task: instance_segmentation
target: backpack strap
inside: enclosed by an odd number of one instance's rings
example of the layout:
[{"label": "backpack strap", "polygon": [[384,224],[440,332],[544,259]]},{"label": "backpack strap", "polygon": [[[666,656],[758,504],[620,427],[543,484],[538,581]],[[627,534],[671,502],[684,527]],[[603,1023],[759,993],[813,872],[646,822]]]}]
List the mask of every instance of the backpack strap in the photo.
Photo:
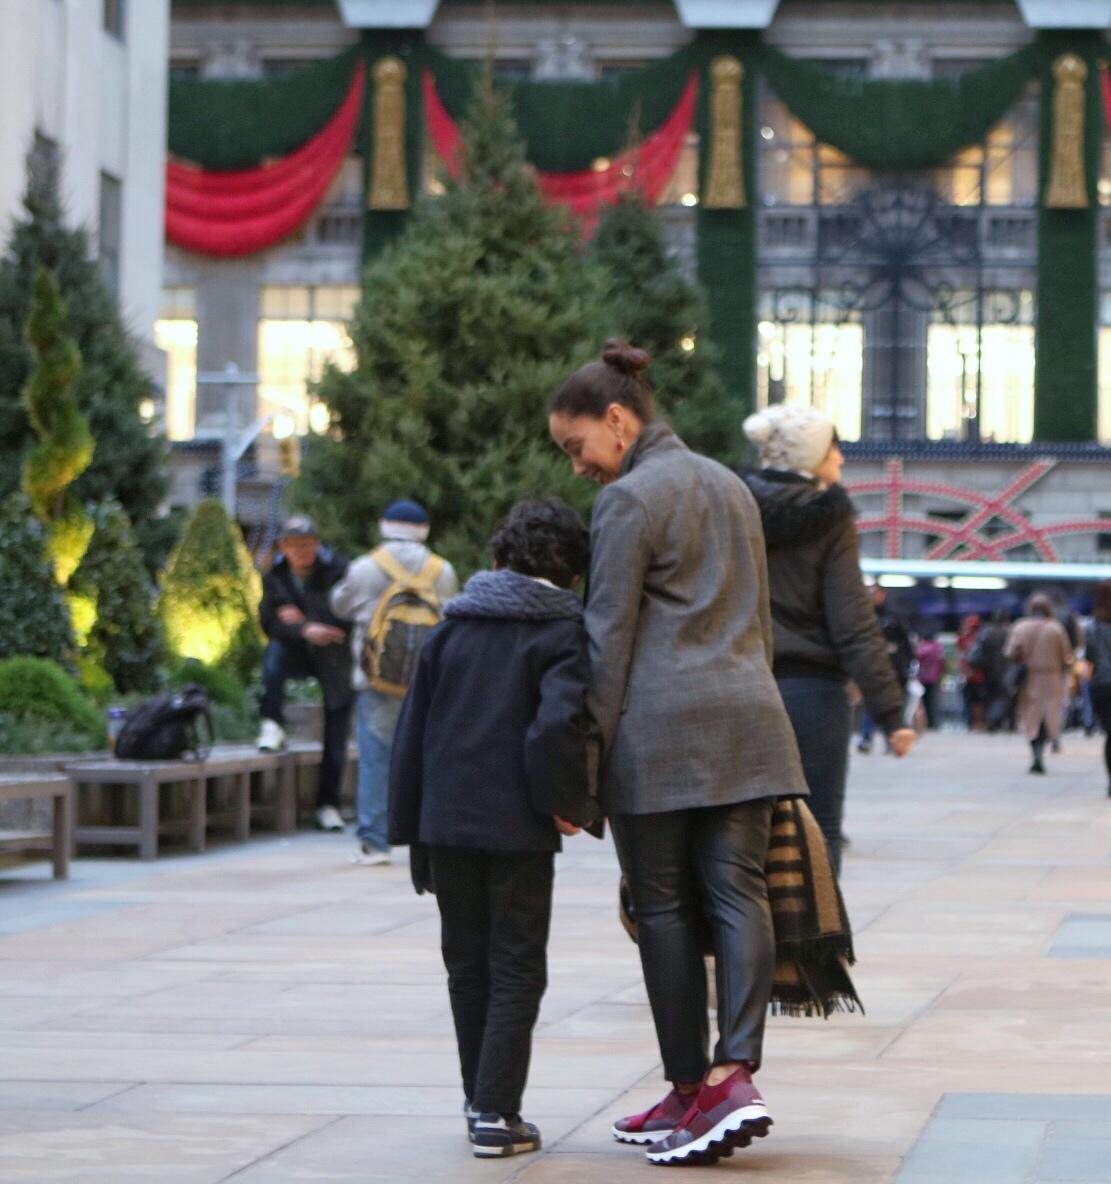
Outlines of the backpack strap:
[{"label": "backpack strap", "polygon": [[444,567],[444,560],[431,552],[420,571],[415,573],[410,571],[382,546],[371,553],[371,557],[383,571],[391,581],[405,586],[434,592],[436,582]]}]

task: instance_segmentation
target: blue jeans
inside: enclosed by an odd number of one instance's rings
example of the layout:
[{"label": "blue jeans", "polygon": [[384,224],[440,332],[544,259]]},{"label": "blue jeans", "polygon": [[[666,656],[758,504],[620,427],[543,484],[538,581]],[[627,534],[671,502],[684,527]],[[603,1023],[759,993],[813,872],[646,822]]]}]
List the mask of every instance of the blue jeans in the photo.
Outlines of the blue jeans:
[{"label": "blue jeans", "polygon": [[359,756],[357,787],[357,834],[359,839],[380,851],[389,851],[387,829],[389,773],[393,734],[402,703],[371,689],[357,692],[357,741]]},{"label": "blue jeans", "polygon": [[810,793],[808,804],[824,835],[835,875],[839,875],[841,859],[841,833],[851,734],[851,710],[845,686],[840,680],[819,677],[785,677],[778,679],[779,689],[797,739],[805,777]]}]

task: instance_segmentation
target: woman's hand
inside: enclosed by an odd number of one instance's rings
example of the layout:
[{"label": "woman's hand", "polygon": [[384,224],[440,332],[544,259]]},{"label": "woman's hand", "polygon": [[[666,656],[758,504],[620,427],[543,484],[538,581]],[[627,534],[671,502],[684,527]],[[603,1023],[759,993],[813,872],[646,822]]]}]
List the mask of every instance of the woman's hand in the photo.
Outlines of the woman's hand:
[{"label": "woman's hand", "polygon": [[890,734],[887,738],[890,751],[896,758],[901,758],[909,753],[917,737],[915,730],[911,728],[900,728]]},{"label": "woman's hand", "polygon": [[560,835],[567,837],[572,837],[582,832],[580,827],[557,816],[553,816],[553,820],[556,828]]}]

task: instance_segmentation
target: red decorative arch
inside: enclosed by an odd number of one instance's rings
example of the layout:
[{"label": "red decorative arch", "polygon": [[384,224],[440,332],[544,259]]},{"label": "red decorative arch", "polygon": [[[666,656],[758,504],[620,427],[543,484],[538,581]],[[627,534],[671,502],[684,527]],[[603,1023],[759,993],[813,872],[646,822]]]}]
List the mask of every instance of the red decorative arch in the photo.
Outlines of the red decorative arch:
[{"label": "red decorative arch", "polygon": [[[1108,532],[1111,524],[1104,520],[1076,519],[1036,527],[1013,505],[1017,499],[1056,466],[1057,461],[1043,459],[1033,462],[999,493],[991,497],[977,491],[943,483],[905,479],[901,459],[888,460],[884,478],[847,485],[850,494],[883,494],[886,506],[883,515],[860,518],[857,525],[861,534],[881,532],[885,535],[885,558],[900,558],[903,533],[921,533],[935,538],[925,557],[931,560],[958,558],[998,560],[1015,547],[1031,545],[1043,561],[1054,562],[1060,558],[1052,540],[1060,536]],[[907,493],[937,497],[966,506],[970,512],[963,521],[954,523],[911,516],[904,511],[903,500]],[[1005,521],[1015,529],[1004,535],[986,535],[983,529],[996,519]]]}]

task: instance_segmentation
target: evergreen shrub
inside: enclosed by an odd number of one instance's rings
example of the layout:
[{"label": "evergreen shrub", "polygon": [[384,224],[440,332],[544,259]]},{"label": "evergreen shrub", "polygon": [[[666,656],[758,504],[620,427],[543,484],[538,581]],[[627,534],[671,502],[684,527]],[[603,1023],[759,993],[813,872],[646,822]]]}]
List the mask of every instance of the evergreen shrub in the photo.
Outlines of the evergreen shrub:
[{"label": "evergreen shrub", "polygon": [[167,565],[162,584],[158,610],[170,654],[180,659],[192,658],[206,665],[218,665],[232,672],[245,684],[256,671],[262,650],[261,632],[258,624],[258,606],[261,599],[261,580],[236,526],[229,519],[220,501],[207,499],[198,504]]},{"label": "evergreen shrub", "polygon": [[72,658],[74,643],[68,610],[46,555],[46,531],[34,515],[26,495],[15,493],[0,503],[0,621],[0,659],[18,656],[33,656],[67,664]]},{"label": "evergreen shrub", "polygon": [[44,659],[32,657],[15,657],[0,661],[0,712],[20,723],[28,721],[48,721],[65,725],[72,730],[85,734],[98,746],[104,742],[105,725],[99,714],[84,696],[76,680],[57,664]]}]

